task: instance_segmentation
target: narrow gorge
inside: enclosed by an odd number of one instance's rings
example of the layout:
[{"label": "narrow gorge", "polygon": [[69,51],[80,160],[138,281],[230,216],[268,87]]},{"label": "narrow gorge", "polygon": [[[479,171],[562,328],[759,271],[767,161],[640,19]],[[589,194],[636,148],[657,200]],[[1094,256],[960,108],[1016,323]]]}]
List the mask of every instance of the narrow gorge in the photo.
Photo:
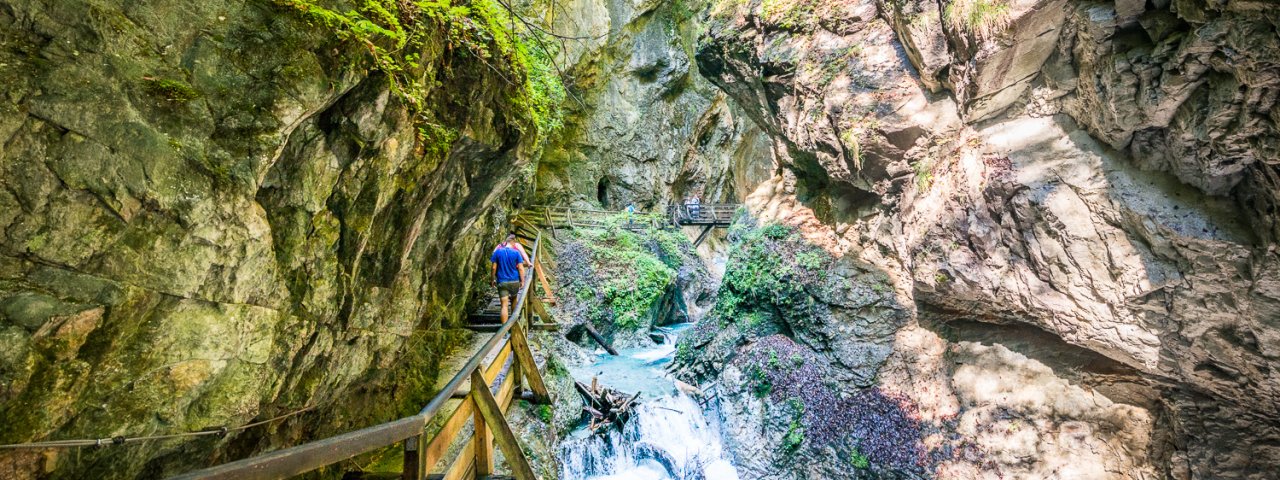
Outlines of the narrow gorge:
[{"label": "narrow gorge", "polygon": [[[494,297],[489,255],[508,232],[521,233],[541,264],[526,288],[548,306],[527,315],[534,370],[545,381],[549,403],[523,389],[517,347],[505,347],[516,392],[504,417],[537,479],[1272,479],[1280,460],[1280,2],[1257,0],[260,0],[170,1],[0,0],[0,354],[0,479],[166,479],[414,416],[436,399],[478,401],[444,387],[491,335],[474,322]],[[412,478],[401,438],[299,473],[299,478]],[[579,392],[593,383],[631,399],[626,423],[602,426]],[[493,462],[499,475],[522,475],[503,436]],[[681,225],[722,205],[726,216],[705,226]],[[473,440],[445,457],[476,455]],[[461,435],[483,438],[484,427],[467,426]]]}]

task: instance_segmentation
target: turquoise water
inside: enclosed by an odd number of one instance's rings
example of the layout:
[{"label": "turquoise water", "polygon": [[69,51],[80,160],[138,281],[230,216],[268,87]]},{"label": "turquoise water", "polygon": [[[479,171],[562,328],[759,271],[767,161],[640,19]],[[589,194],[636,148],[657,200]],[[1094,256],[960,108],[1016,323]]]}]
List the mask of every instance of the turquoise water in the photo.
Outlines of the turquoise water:
[{"label": "turquoise water", "polygon": [[708,421],[698,402],[677,390],[673,381],[663,369],[672,361],[676,337],[692,324],[682,324],[663,331],[668,341],[654,347],[624,349],[615,357],[600,352],[591,364],[569,368],[576,380],[589,384],[594,375],[602,384],[628,394],[641,393],[640,404],[622,432],[611,430],[605,435],[592,435],[583,427],[573,433],[561,448],[561,478],[568,480],[738,480],[739,476],[722,444],[716,424]]},{"label": "turquoise water", "polygon": [[674,355],[676,336],[693,325],[686,322],[662,329],[667,337],[667,341],[655,347],[642,347],[619,350],[619,356],[609,355],[602,350],[597,351],[594,363],[588,365],[570,366],[569,370],[575,379],[586,384],[590,384],[592,377],[597,377],[602,384],[629,394],[641,393],[641,399],[649,400],[675,394],[676,390],[673,380],[665,374],[664,368],[671,363]]}]

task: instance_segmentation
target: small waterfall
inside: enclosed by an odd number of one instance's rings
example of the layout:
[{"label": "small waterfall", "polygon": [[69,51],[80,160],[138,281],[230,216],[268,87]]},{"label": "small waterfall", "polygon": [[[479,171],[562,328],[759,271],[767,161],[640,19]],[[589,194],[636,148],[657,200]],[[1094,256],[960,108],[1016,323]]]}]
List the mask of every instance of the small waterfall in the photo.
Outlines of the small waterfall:
[{"label": "small waterfall", "polygon": [[604,435],[592,435],[584,429],[575,432],[561,447],[562,480],[738,480],[738,474],[722,444],[717,426],[707,420],[698,402],[676,390],[671,379],[665,376],[662,366],[670,362],[674,354],[676,335],[687,325],[660,332],[667,339],[656,347],[624,350],[618,357],[600,356],[593,365],[572,369],[575,377],[588,380],[597,375],[607,385],[630,392],[642,392],[642,400],[634,415],[621,432],[613,429]]}]

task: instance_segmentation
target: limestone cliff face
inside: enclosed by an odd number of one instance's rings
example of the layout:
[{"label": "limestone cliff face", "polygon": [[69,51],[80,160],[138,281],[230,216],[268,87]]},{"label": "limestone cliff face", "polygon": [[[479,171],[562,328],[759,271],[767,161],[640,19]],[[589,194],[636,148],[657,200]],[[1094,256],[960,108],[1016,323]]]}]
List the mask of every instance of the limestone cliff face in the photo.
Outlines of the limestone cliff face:
[{"label": "limestone cliff face", "polygon": [[[428,77],[448,69],[449,82],[430,83],[417,119],[390,89],[386,78],[372,71],[360,42],[344,42],[302,18],[296,10],[264,2],[139,2],[15,1],[0,6],[0,177],[0,443],[48,439],[151,435],[239,425],[310,406],[316,411],[219,439],[152,442],[144,446],[45,454],[7,451],[0,455],[0,475],[6,478],[107,476],[154,478],[177,471],[391,418],[415,410],[429,397],[436,358],[449,342],[443,327],[456,326],[481,272],[480,263],[505,218],[492,207],[506,203],[531,159],[532,127],[509,103],[514,85],[441,41],[424,41],[419,57]],[[451,143],[436,132],[462,132]]]},{"label": "limestone cliff face", "polygon": [[552,141],[539,161],[535,196],[542,203],[621,209],[632,202],[642,210],[660,209],[689,194],[700,194],[706,202],[732,200],[765,178],[771,156],[768,138],[720,91],[700,74],[692,58],[699,24],[695,17],[700,2],[608,0],[582,0],[566,6],[568,13],[552,22],[558,31],[582,40],[568,41],[564,55],[574,92],[566,103],[567,126]]},{"label": "limestone cliff face", "polygon": [[[943,461],[941,475],[1043,474],[1063,465],[1107,465],[1103,470],[1076,474],[1139,478],[1154,469],[1177,478],[1263,478],[1280,457],[1272,445],[1280,432],[1280,351],[1276,351],[1280,300],[1274,230],[1276,103],[1277,8],[1265,3],[1011,1],[826,2],[772,1],[718,3],[697,58],[702,72],[729,95],[779,146],[780,173],[745,198],[760,218],[800,226],[809,241],[876,266],[894,280],[900,304],[911,304],[921,326],[903,329],[879,379],[883,389],[901,393],[938,421],[958,417],[957,435],[970,439],[988,456]],[[1018,404],[1016,384],[1001,398],[971,386],[1012,375],[1066,382],[1053,403]],[[1011,418],[1034,426],[1016,448],[995,438],[1014,432],[982,430]],[[1076,444],[1128,453],[1086,460],[1060,435],[1067,430],[1081,432]],[[1095,413],[1066,406],[1078,400],[1100,406]],[[1114,428],[1148,433],[1117,437]]]}]

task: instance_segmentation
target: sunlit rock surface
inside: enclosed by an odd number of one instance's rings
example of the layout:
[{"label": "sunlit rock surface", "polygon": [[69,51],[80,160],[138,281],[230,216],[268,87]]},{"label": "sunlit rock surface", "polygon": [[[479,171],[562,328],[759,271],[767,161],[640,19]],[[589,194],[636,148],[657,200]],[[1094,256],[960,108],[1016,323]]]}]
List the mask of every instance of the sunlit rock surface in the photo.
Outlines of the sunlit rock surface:
[{"label": "sunlit rock surface", "polygon": [[[1275,144],[1274,49],[1237,47],[1239,41],[1261,46],[1275,42],[1276,8],[1246,1],[1221,4],[1040,1],[996,2],[769,2],[718,3],[696,57],[704,74],[727,92],[774,140],[780,171],[743,198],[760,220],[796,226],[806,240],[838,256],[852,256],[882,271],[920,326],[899,332],[894,353],[876,377],[884,389],[900,394],[945,432],[924,438],[927,448],[949,452],[935,473],[950,478],[1011,475],[1095,478],[1265,478],[1263,465],[1280,465],[1280,452],[1271,447],[1280,429],[1277,324],[1280,289],[1274,245],[1274,167],[1266,163]],[[1033,342],[980,334],[993,324],[1038,337]],[[1090,356],[1079,365],[1048,361],[1066,353]],[[1020,378],[1034,387],[1012,387],[1004,378]],[[838,352],[816,350],[836,361]]]}]

